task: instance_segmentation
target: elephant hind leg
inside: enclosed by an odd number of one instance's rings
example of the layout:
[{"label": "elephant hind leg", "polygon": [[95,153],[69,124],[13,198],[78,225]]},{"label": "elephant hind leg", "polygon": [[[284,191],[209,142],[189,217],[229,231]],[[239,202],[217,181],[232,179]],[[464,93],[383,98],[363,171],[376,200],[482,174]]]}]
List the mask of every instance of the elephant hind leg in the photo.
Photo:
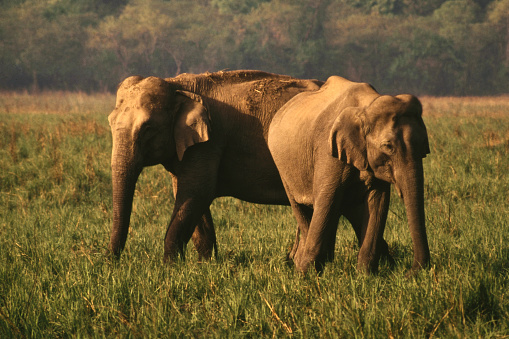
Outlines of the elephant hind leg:
[{"label": "elephant hind leg", "polygon": [[338,222],[340,215],[337,208],[331,202],[328,196],[318,197],[314,207],[312,219],[305,238],[301,234],[301,241],[298,248],[294,258],[294,262],[297,270],[306,273],[309,267],[314,264],[315,270],[320,274],[322,273],[325,263],[333,259],[336,232]]},{"label": "elephant hind leg", "polygon": [[216,235],[214,227],[213,221],[209,208],[206,212],[202,217],[202,218],[197,225],[192,235],[192,240],[196,250],[197,250],[199,256],[199,260],[208,260],[212,257],[213,251],[216,258],[217,258],[217,244]]},{"label": "elephant hind leg", "polygon": [[293,246],[290,252],[287,256],[287,263],[291,264],[300,245],[301,246],[305,246],[307,235],[311,221],[313,213],[313,209],[310,207],[304,205],[298,204],[292,199],[290,199],[292,209],[295,217],[297,221],[297,229]]}]

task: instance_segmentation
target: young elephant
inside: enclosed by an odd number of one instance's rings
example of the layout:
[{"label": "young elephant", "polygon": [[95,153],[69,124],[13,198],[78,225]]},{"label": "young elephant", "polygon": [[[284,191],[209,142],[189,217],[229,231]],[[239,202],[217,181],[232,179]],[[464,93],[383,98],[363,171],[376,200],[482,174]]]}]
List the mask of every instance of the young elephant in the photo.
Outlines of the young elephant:
[{"label": "young elephant", "polygon": [[119,85],[116,106],[109,118],[113,139],[112,159],[113,207],[113,223],[108,251],[118,257],[126,243],[136,182],[143,167],[162,164],[172,175],[175,198],[175,205],[165,239],[164,254],[165,260],[172,260],[179,254],[184,255],[184,249],[191,236],[200,257],[211,257],[216,240],[209,207],[214,198],[222,196],[231,196],[251,202],[271,204],[289,204],[280,178],[267,146],[267,136],[269,125],[276,111],[295,95],[302,92],[319,89],[322,83],[314,80],[300,80],[286,76],[254,71],[232,71],[196,75],[186,74],[164,80],[156,77],[143,78],[138,76],[129,77]]},{"label": "young elephant", "polygon": [[422,159],[429,151],[427,132],[421,116],[422,107],[418,99],[410,95],[381,96],[368,84],[353,82],[333,75],[318,91],[302,93],[294,97],[278,111],[270,126],[268,140],[269,148],[279,171],[298,224],[297,238],[290,256],[299,271],[305,272],[313,262],[317,270],[321,271],[325,262],[333,259],[336,233],[339,218],[342,214],[349,220],[356,232],[359,241],[358,270],[369,272],[377,272],[380,255],[388,255],[383,235],[389,206],[390,185],[394,184],[400,196],[404,201],[414,249],[413,271],[429,265],[430,257],[425,227]]}]

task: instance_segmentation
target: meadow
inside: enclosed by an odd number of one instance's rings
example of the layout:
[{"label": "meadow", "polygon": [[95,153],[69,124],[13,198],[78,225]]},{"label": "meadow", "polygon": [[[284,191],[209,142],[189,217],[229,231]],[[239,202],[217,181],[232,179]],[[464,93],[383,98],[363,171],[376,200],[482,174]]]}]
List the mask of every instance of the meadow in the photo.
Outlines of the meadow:
[{"label": "meadow", "polygon": [[396,262],[394,270],[382,264],[378,276],[365,276],[356,271],[357,244],[351,227],[342,219],[339,224],[335,260],[327,265],[322,276],[296,274],[283,260],[293,242],[295,223],[289,207],[250,204],[231,198],[216,199],[211,208],[217,231],[219,249],[217,258],[200,263],[191,243],[187,250],[187,260],[169,266],[162,263],[163,239],[173,206],[170,177],[162,166],[146,168],[138,180],[127,246],[119,262],[109,261],[104,255],[108,241],[112,215],[110,156],[111,140],[107,119],[115,100],[114,95],[57,92],[32,95],[25,93],[0,93],[0,337],[134,337],[336,337],[401,338],[464,337],[509,338],[509,97],[471,98],[422,98],[432,153],[424,160],[427,231],[432,255],[432,267],[410,278],[404,277],[411,265],[413,252],[402,201],[393,193],[385,236]]}]

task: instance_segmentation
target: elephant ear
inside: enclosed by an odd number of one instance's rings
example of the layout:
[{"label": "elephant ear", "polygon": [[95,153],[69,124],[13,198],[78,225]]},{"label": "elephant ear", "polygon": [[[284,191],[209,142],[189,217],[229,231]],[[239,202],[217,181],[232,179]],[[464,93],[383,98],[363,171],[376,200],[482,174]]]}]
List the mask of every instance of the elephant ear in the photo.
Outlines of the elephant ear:
[{"label": "elephant ear", "polygon": [[430,149],[428,136],[426,127],[422,118],[422,114],[423,110],[422,105],[419,99],[413,95],[405,94],[395,96],[395,97],[408,104],[406,111],[408,112],[416,118],[423,133],[422,153],[421,155],[424,159],[430,152]]},{"label": "elephant ear", "polygon": [[364,113],[362,109],[354,107],[348,107],[342,111],[336,119],[331,130],[329,140],[329,144],[331,155],[355,167],[361,171],[366,170],[368,166],[366,144],[363,119]]},{"label": "elephant ear", "polygon": [[184,153],[188,147],[192,146],[195,144],[208,141],[210,138],[211,129],[210,122],[210,116],[207,109],[204,104],[202,98],[198,95],[194,93],[179,90],[176,94],[177,96],[177,109],[174,127],[174,136],[176,144],[176,149],[179,161],[182,160]]}]

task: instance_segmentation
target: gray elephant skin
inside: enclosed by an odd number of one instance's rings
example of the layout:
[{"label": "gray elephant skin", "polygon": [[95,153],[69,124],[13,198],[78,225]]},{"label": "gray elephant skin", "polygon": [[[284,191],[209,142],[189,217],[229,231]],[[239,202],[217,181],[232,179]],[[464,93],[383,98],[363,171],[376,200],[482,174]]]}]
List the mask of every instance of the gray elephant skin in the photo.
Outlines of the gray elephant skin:
[{"label": "gray elephant skin", "polygon": [[409,95],[388,96],[378,94],[370,84],[352,82],[334,75],[318,91],[302,93],[294,97],[278,111],[271,124],[268,139],[269,149],[278,168],[298,225],[298,230],[294,246],[289,256],[299,271],[306,272],[312,264],[320,272],[326,262],[333,259],[338,220],[342,214],[352,224],[359,242],[358,270],[368,273],[377,273],[380,257],[385,256],[392,261],[383,235],[389,207],[391,183],[395,186],[404,203],[414,250],[414,260],[409,275],[430,264],[430,255],[425,226],[424,203],[424,184],[422,159],[430,152],[426,128],[422,118],[422,106],[416,97]]},{"label": "gray elephant skin", "polygon": [[216,197],[230,196],[251,202],[267,204],[289,204],[282,182],[267,146],[267,135],[270,123],[277,110],[298,93],[319,89],[323,83],[315,80],[300,80],[286,76],[254,71],[229,71],[194,75],[186,73],[169,79],[133,76],[126,79],[119,85],[115,108],[109,116],[113,142],[111,163],[113,191],[113,224],[107,253],[118,257],[124,248],[127,238],[136,182],[144,167],[161,164],[171,173],[175,197],[175,204],[164,242],[164,261],[171,261],[180,255],[184,257],[185,246],[191,238],[201,258],[210,258],[216,245],[216,237],[209,206]]}]

